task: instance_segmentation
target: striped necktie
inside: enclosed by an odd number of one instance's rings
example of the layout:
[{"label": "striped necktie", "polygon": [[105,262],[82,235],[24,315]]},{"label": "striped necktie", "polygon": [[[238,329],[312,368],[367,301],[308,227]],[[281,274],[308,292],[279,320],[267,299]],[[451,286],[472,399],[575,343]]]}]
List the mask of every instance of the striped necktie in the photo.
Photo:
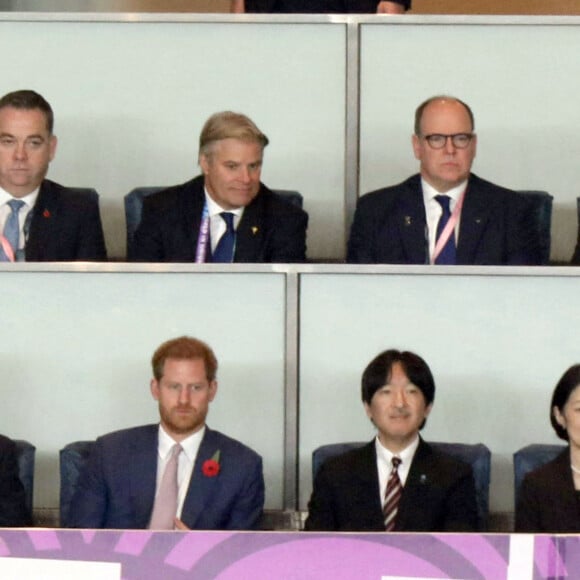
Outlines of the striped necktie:
[{"label": "striped necktie", "polygon": [[[456,265],[456,250],[455,235],[453,231],[442,248],[435,261],[435,264],[444,265]],[[436,236],[436,242],[438,241],[451,216],[450,205],[451,198],[446,195],[436,195],[435,200],[442,206],[442,214],[437,225]]]},{"label": "striped necktie", "polygon": [[393,531],[395,526],[398,506],[402,492],[402,486],[398,472],[398,468],[401,463],[401,459],[397,457],[392,457],[392,467],[387,484],[384,508],[383,508],[385,528],[386,531]]}]

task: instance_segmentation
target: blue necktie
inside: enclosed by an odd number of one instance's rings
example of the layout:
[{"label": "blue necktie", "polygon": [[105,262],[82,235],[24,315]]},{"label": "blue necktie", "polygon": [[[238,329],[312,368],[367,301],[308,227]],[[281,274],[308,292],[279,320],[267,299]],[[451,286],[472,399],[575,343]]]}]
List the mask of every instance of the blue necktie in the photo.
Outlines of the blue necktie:
[{"label": "blue necktie", "polygon": [[[16,256],[18,250],[20,233],[19,220],[19,211],[25,204],[22,200],[13,199],[7,202],[11,210],[11,212],[8,217],[4,226],[3,235],[13,249],[14,255]],[[9,261],[7,255],[6,257],[2,251],[2,261]]]},{"label": "blue necktie", "polygon": [[[456,265],[456,254],[455,233],[453,231],[436,259],[434,264],[445,265]],[[442,214],[437,225],[436,238],[437,243],[451,216],[450,205],[450,197],[445,195],[436,195],[435,200],[442,206]]]},{"label": "blue necktie", "polygon": [[220,239],[216,247],[211,260],[216,263],[229,263],[233,262],[236,234],[234,228],[234,214],[230,212],[221,212],[220,215],[226,224],[226,230]]}]

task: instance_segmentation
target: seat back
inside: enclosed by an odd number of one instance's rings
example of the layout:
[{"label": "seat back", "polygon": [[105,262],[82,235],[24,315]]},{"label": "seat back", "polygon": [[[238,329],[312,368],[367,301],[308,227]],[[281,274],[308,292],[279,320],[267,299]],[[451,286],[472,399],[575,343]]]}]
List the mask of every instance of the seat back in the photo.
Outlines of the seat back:
[{"label": "seat back", "polygon": [[[468,464],[472,467],[475,483],[479,525],[482,531],[486,531],[489,511],[489,494],[491,463],[491,452],[484,444],[472,444],[428,442],[434,449],[440,452],[445,453]],[[330,458],[360,447],[366,444],[366,442],[349,442],[321,446],[314,450],[312,456],[313,481],[323,463]]]},{"label": "seat back", "polygon": [[[127,256],[131,259],[134,235],[141,221],[144,199],[150,195],[167,188],[163,186],[150,186],[146,187],[137,187],[124,196],[124,201],[126,222],[127,246]],[[274,190],[274,193],[295,206],[302,208],[303,202],[303,197],[298,191],[284,190]]]},{"label": "seat back", "polygon": [[60,452],[60,527],[69,527],[69,512],[71,503],[77,484],[79,476],[86,463],[95,443],[94,441],[80,441],[67,444]]},{"label": "seat back", "polygon": [[514,491],[515,505],[517,505],[519,497],[519,491],[524,478],[527,473],[536,469],[556,458],[565,448],[565,445],[551,444],[531,444],[520,449],[513,454],[514,482]]},{"label": "seat back", "polygon": [[14,440],[17,458],[19,477],[24,488],[26,507],[29,514],[32,514],[33,506],[34,468],[35,470],[35,454],[36,448],[30,442],[23,440]]},{"label": "seat back", "polygon": [[551,224],[553,196],[543,191],[528,191],[522,190],[517,193],[527,200],[528,210],[528,218],[533,232],[536,239],[537,252],[536,263],[539,265],[548,265],[550,260],[551,238]]}]

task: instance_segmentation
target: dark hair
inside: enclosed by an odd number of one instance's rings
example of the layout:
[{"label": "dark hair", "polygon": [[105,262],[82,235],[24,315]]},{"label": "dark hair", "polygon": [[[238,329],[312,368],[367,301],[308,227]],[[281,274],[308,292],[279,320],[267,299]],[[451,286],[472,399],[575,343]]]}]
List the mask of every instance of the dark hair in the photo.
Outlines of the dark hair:
[{"label": "dark hair", "polygon": [[32,90],[18,90],[4,95],[0,100],[0,109],[8,107],[23,110],[33,110],[38,109],[45,115],[47,131],[52,134],[54,126],[54,116],[53,111],[49,103],[39,94]]},{"label": "dark hair", "polygon": [[428,406],[433,402],[435,394],[435,383],[430,369],[426,362],[419,356],[411,352],[391,349],[379,354],[371,361],[363,372],[361,384],[361,393],[363,402],[370,404],[375,393],[390,380],[393,365],[398,362],[402,367],[410,381],[420,389]]},{"label": "dark hair", "polygon": [[168,340],[158,347],[153,356],[151,361],[154,376],[156,380],[160,380],[163,375],[165,362],[168,358],[180,360],[189,360],[200,359],[204,361],[206,376],[207,380],[211,381],[215,380],[218,365],[217,360],[212,350],[207,344],[202,341],[191,337],[183,336],[175,339]]},{"label": "dark hair", "polygon": [[432,97],[431,97],[419,105],[415,113],[414,131],[416,136],[421,136],[421,123],[424,111],[432,102],[439,100],[456,102],[464,107],[470,119],[472,128],[471,127],[472,132],[475,128],[474,116],[470,107],[464,102],[456,97],[445,95],[437,95]]},{"label": "dark hair", "polygon": [[564,440],[568,441],[569,437],[566,429],[558,423],[554,415],[554,406],[562,413],[565,406],[571,394],[580,384],[580,363],[572,366],[566,371],[557,384],[554,390],[550,407],[550,421],[558,437]]}]

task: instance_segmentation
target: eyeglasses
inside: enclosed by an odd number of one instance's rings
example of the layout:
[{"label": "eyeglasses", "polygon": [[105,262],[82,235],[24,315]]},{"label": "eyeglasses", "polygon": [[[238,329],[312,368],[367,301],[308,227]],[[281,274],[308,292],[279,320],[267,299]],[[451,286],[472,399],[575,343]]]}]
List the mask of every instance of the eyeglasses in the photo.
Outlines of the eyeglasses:
[{"label": "eyeglasses", "polygon": [[445,147],[449,138],[456,149],[464,149],[468,147],[474,137],[474,133],[459,133],[457,134],[452,134],[448,135],[442,134],[432,134],[424,136],[425,139],[431,148],[436,149],[441,149]]}]

